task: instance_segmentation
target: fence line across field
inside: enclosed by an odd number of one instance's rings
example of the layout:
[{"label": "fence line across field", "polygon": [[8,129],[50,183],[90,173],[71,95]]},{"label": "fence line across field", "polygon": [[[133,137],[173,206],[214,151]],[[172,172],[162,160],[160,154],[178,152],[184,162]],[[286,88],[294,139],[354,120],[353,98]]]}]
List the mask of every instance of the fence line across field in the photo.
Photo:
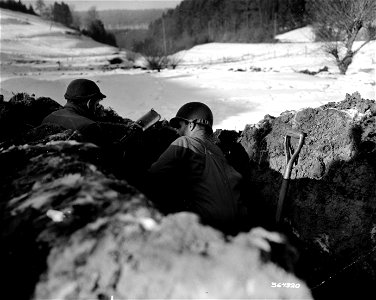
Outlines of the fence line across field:
[{"label": "fence line across field", "polygon": [[[190,52],[183,53],[181,52],[175,55],[182,57],[180,65],[185,66],[210,65],[227,63],[248,62],[255,62],[264,61],[272,59],[285,58],[300,56],[307,57],[322,57],[331,60],[331,57],[326,53],[325,48],[330,43],[320,42],[314,42],[310,43],[285,43],[263,44],[239,44],[239,53],[237,56],[231,55],[233,56],[228,55],[229,52],[225,44],[221,45],[215,53],[211,52],[205,57],[202,49],[198,50],[198,57],[195,57],[195,48],[191,49]],[[363,41],[356,41],[353,48],[357,48],[359,43]],[[236,54],[236,48],[231,50]]]},{"label": "fence line across field", "polygon": [[238,57],[226,56],[221,56],[214,58],[212,57],[196,59],[194,58],[183,59],[180,65],[184,66],[195,65],[208,65],[228,63],[247,62],[254,62],[287,57],[296,56],[302,56],[323,55],[322,45],[319,45],[315,47],[304,45],[300,47],[294,46],[288,48],[284,47],[277,47],[280,49],[273,49],[263,53],[259,50],[252,53],[250,52],[242,54]]}]

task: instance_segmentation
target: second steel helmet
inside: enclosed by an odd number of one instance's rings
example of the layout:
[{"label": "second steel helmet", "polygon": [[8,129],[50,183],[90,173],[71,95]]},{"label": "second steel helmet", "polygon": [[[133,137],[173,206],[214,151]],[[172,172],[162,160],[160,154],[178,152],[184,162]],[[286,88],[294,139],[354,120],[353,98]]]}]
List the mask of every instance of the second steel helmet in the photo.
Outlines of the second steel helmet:
[{"label": "second steel helmet", "polygon": [[183,105],[178,111],[175,117],[170,120],[170,125],[173,127],[177,127],[179,120],[184,120],[190,122],[208,126],[211,127],[213,126],[213,116],[212,112],[208,106],[203,103],[199,102],[190,102]]},{"label": "second steel helmet", "polygon": [[64,94],[65,99],[70,100],[78,100],[76,101],[84,100],[88,100],[95,97],[95,98],[102,99],[106,97],[105,95],[101,93],[99,88],[95,82],[91,80],[85,79],[76,79],[71,82],[68,86],[65,95]]}]

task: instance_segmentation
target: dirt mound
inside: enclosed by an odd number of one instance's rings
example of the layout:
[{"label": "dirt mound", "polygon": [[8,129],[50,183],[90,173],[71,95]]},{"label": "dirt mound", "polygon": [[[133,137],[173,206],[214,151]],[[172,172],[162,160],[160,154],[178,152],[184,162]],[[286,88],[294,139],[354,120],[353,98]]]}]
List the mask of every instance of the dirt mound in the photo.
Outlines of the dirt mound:
[{"label": "dirt mound", "polygon": [[[73,141],[53,141],[46,144],[13,147],[0,153],[1,165],[8,161],[8,168],[1,168],[1,253],[0,258],[3,272],[6,276],[4,294],[26,300],[33,294],[35,299],[47,298],[62,299],[109,299],[111,295],[117,298],[177,298],[181,297],[204,298],[243,298],[267,296],[271,298],[310,298],[310,293],[303,282],[270,261],[276,259],[271,244],[284,245],[282,236],[259,229],[239,236],[229,241],[218,231],[200,224],[196,216],[182,213],[164,217],[136,190],[125,182],[104,174],[96,167],[98,147]],[[295,283],[299,288],[272,288],[272,284],[282,283]],[[284,264],[291,250],[287,247],[282,255]],[[24,288],[16,289],[21,281]]]},{"label": "dirt mound", "polygon": [[[265,210],[263,222],[265,226],[272,224],[276,209],[279,190],[286,163],[285,159],[283,138],[289,127],[307,133],[306,143],[302,150],[297,164],[293,169],[288,197],[284,210],[284,225],[309,249],[304,274],[312,287],[316,286],[322,281],[335,274],[334,278],[317,288],[314,292],[319,297],[337,289],[336,296],[341,294],[358,296],[370,290],[369,286],[376,282],[376,253],[375,249],[376,191],[376,106],[375,101],[362,99],[359,94],[347,95],[343,102],[328,104],[318,108],[310,108],[295,112],[287,112],[276,118],[267,116],[256,126],[248,126],[242,134],[241,141],[252,162],[252,179],[257,187],[259,206]],[[357,287],[356,292],[351,288],[355,283]],[[293,146],[297,148],[297,140],[293,141]]]},{"label": "dirt mound", "polygon": [[[9,291],[19,299],[26,299],[33,289],[41,273],[46,266],[46,260],[49,250],[53,245],[62,243],[74,232],[86,224],[108,215],[123,211],[135,210],[136,206],[148,207],[146,200],[125,182],[121,182],[105,175],[96,167],[98,154],[98,148],[88,144],[83,144],[73,141],[67,142],[53,141],[45,145],[26,146],[13,147],[0,153],[0,159],[2,167],[1,172],[1,239],[4,246],[1,250],[2,272],[6,272],[9,286],[14,288],[16,283],[22,282],[24,289]],[[56,213],[63,221],[58,221]]]},{"label": "dirt mound", "polygon": [[[259,228],[235,237],[227,237],[212,228],[201,225],[196,216],[184,213],[164,216],[133,186],[142,187],[141,173],[149,167],[177,136],[164,122],[160,122],[141,137],[132,138],[121,159],[110,149],[104,150],[85,142],[79,133],[48,125],[38,126],[38,120],[57,107],[50,100],[35,114],[26,111],[31,107],[39,107],[38,100],[28,96],[0,103],[2,131],[0,142],[0,214],[1,236],[0,263],[6,276],[4,293],[18,299],[39,298],[82,299],[139,298],[310,298],[310,291],[292,272],[307,281],[316,298],[362,297],[371,292],[376,281],[376,202],[376,101],[362,99],[359,94],[347,95],[344,101],[294,112],[286,112],[277,118],[267,116],[255,126],[247,126],[241,134],[230,131],[216,131],[218,143],[231,163],[249,181],[250,223],[275,230],[275,214],[278,196],[285,167],[284,136],[290,128],[305,132],[307,137],[297,165],[293,169],[288,196],[285,202],[282,230],[293,240],[295,249],[285,242],[282,235]],[[103,111],[100,120],[103,127],[114,140],[132,132],[132,121],[121,118],[112,111]],[[24,289],[16,288],[21,280]],[[295,149],[298,140],[292,139]]]},{"label": "dirt mound", "polygon": [[[133,298],[157,298],[161,299],[192,298],[258,298],[266,296],[272,298],[310,298],[310,294],[303,287],[303,283],[271,263],[262,262],[261,254],[265,251],[258,247],[257,241],[268,243],[254,231],[247,235],[242,235],[227,243],[217,231],[199,224],[196,216],[186,213],[171,215],[158,222],[141,214],[135,215],[118,213],[110,218],[103,218],[75,233],[67,243],[53,249],[49,257],[47,278],[39,283],[36,290],[35,298],[84,299],[109,299],[111,295],[118,299]],[[280,281],[292,282],[301,286],[297,289],[272,289],[271,285]]]},{"label": "dirt mound", "polygon": [[57,102],[49,98],[42,97],[37,99],[27,94],[17,94],[8,101],[0,101],[0,143],[5,140],[12,139],[28,130],[38,126],[42,121],[45,116],[62,107]]},{"label": "dirt mound", "polygon": [[[98,299],[155,298],[301,298],[310,299],[311,295],[304,282],[295,277],[292,272],[296,259],[296,250],[287,243],[282,235],[258,228],[234,237],[227,237],[217,230],[201,225],[196,215],[185,213],[163,216],[139,191],[129,184],[133,179],[137,184],[137,172],[146,169],[160,154],[175,137],[175,133],[161,122],[144,134],[141,139],[136,138],[124,157],[115,166],[104,159],[108,153],[92,144],[84,143],[79,133],[48,125],[39,126],[35,120],[31,129],[24,126],[22,119],[17,119],[20,126],[16,138],[7,132],[0,147],[0,244],[0,262],[4,288],[2,293],[5,298],[28,299]],[[116,139],[131,131],[128,120],[114,120],[118,117],[111,112],[102,115],[103,127]],[[21,110],[27,105],[21,101]]]}]

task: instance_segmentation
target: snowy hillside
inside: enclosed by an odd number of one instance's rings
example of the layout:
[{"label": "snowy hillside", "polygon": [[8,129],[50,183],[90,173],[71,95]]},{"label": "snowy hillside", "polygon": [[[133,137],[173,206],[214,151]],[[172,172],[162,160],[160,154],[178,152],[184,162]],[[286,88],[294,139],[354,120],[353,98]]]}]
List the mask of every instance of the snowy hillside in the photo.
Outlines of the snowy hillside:
[{"label": "snowy hillside", "polygon": [[4,9],[0,9],[1,33],[1,58],[2,80],[8,76],[15,70],[26,71],[34,69],[44,71],[52,68],[55,69],[59,64],[61,68],[65,66],[71,68],[93,65],[103,65],[107,60],[118,49],[98,43],[74,30],[68,28],[58,23],[50,22],[43,20],[36,16],[25,14]]},{"label": "snowy hillside", "polygon": [[312,26],[308,26],[294,30],[278,35],[275,37],[277,41],[284,42],[291,42],[295,43],[300,42],[314,42],[315,40],[315,34],[313,30]]},{"label": "snowy hillside", "polygon": [[[215,128],[221,128],[242,130],[246,124],[255,124],[267,114],[277,116],[287,110],[297,110],[307,107],[316,107],[331,101],[339,101],[344,99],[346,93],[360,92],[363,98],[375,99],[375,70],[376,62],[374,41],[363,48],[355,58],[346,76],[340,75],[333,61],[323,53],[321,43],[301,41],[311,31],[305,28],[281,35],[280,40],[289,43],[259,44],[225,44],[215,43],[197,46],[189,50],[176,54],[181,63],[176,70],[164,70],[160,73],[131,69],[127,70],[120,68],[113,70],[106,68],[109,59],[125,53],[118,53],[116,48],[97,43],[86,37],[77,35],[74,31],[45,21],[35,17],[0,9],[1,21],[1,92],[7,101],[14,92],[26,92],[40,96],[49,96],[64,105],[63,95],[67,85],[72,79],[84,77],[95,80],[107,97],[103,104],[112,107],[124,117],[136,119],[152,108],[156,110],[166,119],[172,118],[180,106],[189,101],[201,101],[206,103],[213,109]],[[325,67],[329,69],[314,76],[305,74],[299,71],[317,71]]]}]

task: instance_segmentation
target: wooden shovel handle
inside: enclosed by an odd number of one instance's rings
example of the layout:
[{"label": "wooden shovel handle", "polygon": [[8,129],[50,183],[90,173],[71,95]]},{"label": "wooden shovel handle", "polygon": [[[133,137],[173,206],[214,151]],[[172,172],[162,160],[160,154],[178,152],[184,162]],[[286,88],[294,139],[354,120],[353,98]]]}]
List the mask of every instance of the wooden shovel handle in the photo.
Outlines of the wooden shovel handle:
[{"label": "wooden shovel handle", "polygon": [[[283,209],[284,202],[288,191],[289,184],[291,173],[294,163],[298,157],[301,150],[304,144],[307,134],[303,132],[294,130],[289,130],[285,137],[285,152],[287,160],[286,167],[280,191],[277,205],[276,218],[276,223],[279,224],[281,220]],[[298,147],[291,156],[290,149],[290,137],[299,138],[299,142]]]},{"label": "wooden shovel handle", "polygon": [[[299,138],[299,142],[298,147],[294,152],[291,157],[291,159],[288,154],[287,156],[289,159],[287,163],[287,164],[283,178],[288,180],[289,179],[290,179],[292,168],[295,161],[298,157],[301,150],[304,144],[306,135],[308,134],[302,132],[293,130],[289,130],[286,135],[286,140],[288,141],[285,145],[285,147],[288,147],[289,139],[289,137],[292,137]],[[284,150],[289,151],[289,148]]]}]

